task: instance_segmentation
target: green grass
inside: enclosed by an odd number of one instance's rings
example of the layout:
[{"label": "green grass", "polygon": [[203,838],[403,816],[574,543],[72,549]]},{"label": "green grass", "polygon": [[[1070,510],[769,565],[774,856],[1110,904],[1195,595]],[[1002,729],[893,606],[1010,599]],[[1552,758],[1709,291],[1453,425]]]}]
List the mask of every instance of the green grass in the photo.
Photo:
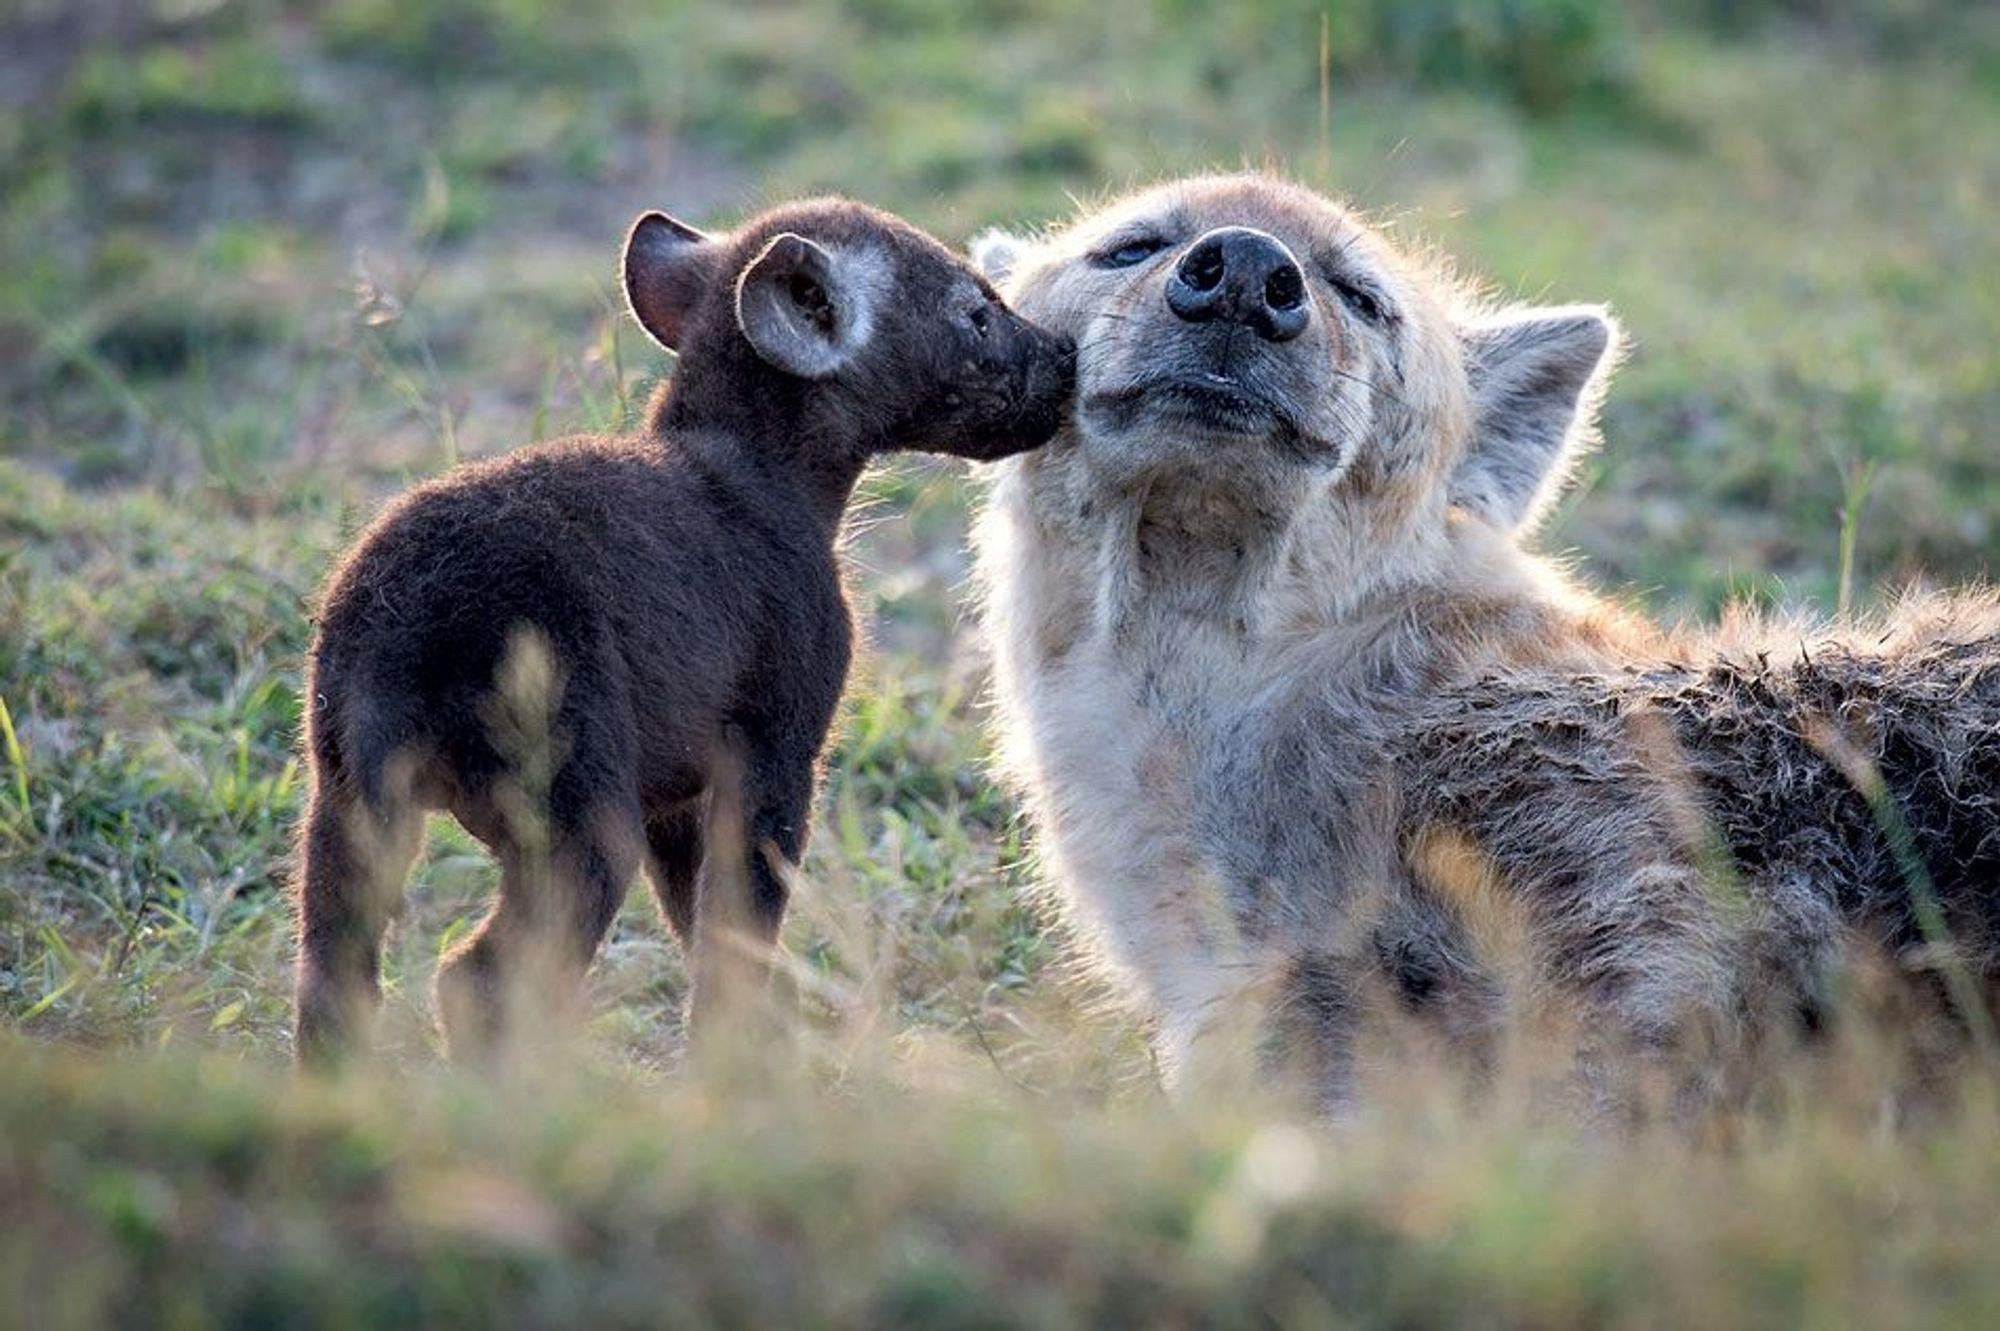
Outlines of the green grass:
[{"label": "green grass", "polygon": [[85,24],[51,0],[0,6],[0,1034],[0,1284],[9,1323],[387,1321],[960,1325],[1959,1323],[1996,1319],[1999,1122],[1979,1080],[1911,1117],[1884,1108],[1882,1051],[1844,1055],[1712,1141],[1596,1139],[1502,1106],[1469,1113],[1441,1079],[1414,1073],[1397,1102],[1330,1136],[1258,1101],[1164,1110],[1143,1041],[1029,903],[1033,852],[988,771],[980,664],[960,595],[972,484],[954,468],[905,462],[874,476],[851,548],[874,649],[857,673],[788,939],[802,1018],[762,1066],[709,1077],[681,1070],[681,959],[636,892],[593,975],[588,1036],[534,1075],[468,1082],[438,1068],[427,990],[436,959],[484,908],[493,868],[457,828],[438,822],[388,949],[381,1066],[331,1088],[288,1078],[288,877],[301,657],[324,564],[386,493],[462,458],[630,421],[662,365],[621,317],[610,279],[618,234],[642,206],[721,226],[775,197],[839,188],[961,239],[985,224],[1047,222],[1105,189],[1175,171],[1270,161],[1358,202],[1522,298],[1609,300],[1637,342],[1610,400],[1605,446],[1546,539],[1661,613],[1707,614],[1726,597],[1865,603],[1884,584],[1990,576],[1999,526],[2000,32],[1990,14],[1927,0],[1849,6],[1350,0],[1215,6],[918,0],[715,7],[479,0],[248,0],[116,8]]},{"label": "green grass", "polygon": [[895,1083],[874,1069],[861,1096],[787,1078],[634,1080],[628,1073],[561,1060],[513,1080],[471,1081],[427,1071],[321,1087],[229,1058],[96,1060],[9,1039],[0,1094],[0,1202],[8,1221],[7,1280],[25,1324],[57,1327],[118,1323],[327,1325],[1152,1326],[1480,1325],[1484,1326],[1987,1325],[2000,1308],[1989,1244],[2000,1170],[1989,1112],[1925,1130],[1922,1148],[1831,1115],[1723,1152],[1665,1136],[1583,1143],[1501,1116],[1462,1117],[1431,1101],[1331,1137],[1243,1105],[1176,1117],[1139,1105],[1098,1112],[1019,1096],[991,1077]]}]

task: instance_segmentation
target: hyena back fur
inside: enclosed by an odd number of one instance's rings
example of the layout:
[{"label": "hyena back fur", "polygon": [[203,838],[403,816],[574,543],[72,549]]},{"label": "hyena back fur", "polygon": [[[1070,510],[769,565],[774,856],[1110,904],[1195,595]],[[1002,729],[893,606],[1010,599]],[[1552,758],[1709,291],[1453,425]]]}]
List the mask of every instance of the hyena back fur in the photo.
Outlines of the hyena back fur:
[{"label": "hyena back fur", "polygon": [[1047,449],[997,467],[977,539],[1006,762],[1034,817],[1047,874],[1073,925],[1156,1019],[1161,1060],[1180,1078],[1246,997],[1263,1011],[1284,1057],[1305,1061],[1329,1106],[1350,1096],[1353,1030],[1384,1004],[1409,1010],[1457,1045],[1486,1043],[1528,992],[1564,994],[1608,1044],[1654,1050],[1744,1038],[1771,1011],[1812,1014],[1844,942],[1867,936],[1915,959],[1932,893],[1956,962],[1990,996],[2000,909],[2000,611],[1985,593],[1909,601],[1869,632],[1743,620],[1711,633],[1667,632],[1582,589],[1560,567],[1522,547],[1585,446],[1621,335],[1601,307],[1494,308],[1323,196],[1270,178],[1237,176],[1176,181],[1116,202],[1032,242],[991,236],[978,252],[1026,315],[1078,340],[1078,412]]}]

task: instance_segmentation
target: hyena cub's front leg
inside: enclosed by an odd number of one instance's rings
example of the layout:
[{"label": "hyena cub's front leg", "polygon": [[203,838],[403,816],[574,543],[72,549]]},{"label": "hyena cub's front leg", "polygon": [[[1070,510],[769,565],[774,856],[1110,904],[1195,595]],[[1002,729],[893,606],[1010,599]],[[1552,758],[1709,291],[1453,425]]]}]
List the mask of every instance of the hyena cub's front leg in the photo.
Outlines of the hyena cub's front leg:
[{"label": "hyena cub's front leg", "polygon": [[733,732],[730,756],[718,762],[716,790],[710,795],[698,899],[691,922],[695,973],[689,1003],[689,1028],[695,1035],[757,1005],[770,978],[791,888],[809,833],[811,804],[817,782],[815,728],[754,723]]}]

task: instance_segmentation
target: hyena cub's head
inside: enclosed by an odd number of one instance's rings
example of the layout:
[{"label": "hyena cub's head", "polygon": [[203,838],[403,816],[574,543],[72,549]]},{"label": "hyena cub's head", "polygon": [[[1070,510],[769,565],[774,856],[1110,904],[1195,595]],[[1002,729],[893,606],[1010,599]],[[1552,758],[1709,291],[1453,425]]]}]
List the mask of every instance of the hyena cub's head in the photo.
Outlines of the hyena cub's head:
[{"label": "hyena cub's head", "polygon": [[844,199],[825,198],[782,205],[727,233],[710,235],[657,211],[643,214],[628,233],[622,265],[631,312],[651,336],[680,357],[676,394],[700,408],[689,414],[749,436],[772,432],[852,462],[882,451],[917,448],[987,461],[1039,446],[1052,435],[1069,403],[1075,351],[1067,339],[1037,328],[1011,311],[982,276],[938,241],[895,216]]},{"label": "hyena cub's head", "polygon": [[1261,512],[1290,511],[1327,492],[1367,501],[1377,539],[1457,508],[1512,532],[1530,524],[1547,502],[1588,422],[1595,392],[1619,336],[1601,308],[1483,310],[1432,269],[1407,257],[1341,205],[1303,188],[1262,176],[1222,176],[1173,182],[1135,194],[1034,242],[990,234],[975,245],[975,259],[1005,285],[1023,315],[1076,339],[1079,349],[1077,414],[1044,465],[1081,465],[1092,489],[1195,488],[1212,495],[1235,492]]}]

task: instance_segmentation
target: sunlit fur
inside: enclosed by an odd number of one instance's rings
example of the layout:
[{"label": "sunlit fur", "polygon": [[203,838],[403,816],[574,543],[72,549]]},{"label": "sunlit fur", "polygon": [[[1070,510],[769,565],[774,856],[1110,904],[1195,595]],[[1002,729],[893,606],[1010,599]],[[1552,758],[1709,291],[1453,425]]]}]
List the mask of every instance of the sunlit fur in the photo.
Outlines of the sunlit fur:
[{"label": "sunlit fur", "polygon": [[[1841,629],[1740,618],[1712,633],[1665,631],[1581,589],[1562,567],[1521,547],[1585,445],[1621,338],[1602,308],[1496,309],[1321,195],[1261,176],[1173,182],[1107,205],[1033,242],[992,237],[981,249],[1024,315],[1079,341],[1078,415],[1047,449],[999,465],[977,538],[1005,761],[1034,818],[1045,876],[1083,942],[1156,1018],[1160,1058],[1173,1078],[1234,1060],[1246,1005],[1279,1063],[1303,1069],[1329,1109],[1350,1101],[1362,1059],[1353,1035],[1394,1009],[1478,1061],[1531,1010],[1563,1009],[1586,1068],[1617,1054],[1743,1049],[1774,1017],[1816,1026],[1843,949],[1865,937],[1915,965],[1922,942],[1911,877],[1858,788],[1879,772],[1901,804],[1958,944],[1948,959],[1990,995],[2000,891],[2000,609],[1987,594],[1908,600],[1880,626]],[[1192,332],[1161,299],[1164,277],[1197,236],[1222,225],[1257,227],[1299,255],[1313,303],[1312,332],[1290,344],[1243,348],[1260,391],[1289,392],[1290,431],[1217,428],[1172,404],[1092,410],[1147,366],[1189,360]],[[1165,243],[1143,263],[1105,267],[1106,248],[1133,234]],[[1340,286],[1371,292],[1374,318]]]}]

